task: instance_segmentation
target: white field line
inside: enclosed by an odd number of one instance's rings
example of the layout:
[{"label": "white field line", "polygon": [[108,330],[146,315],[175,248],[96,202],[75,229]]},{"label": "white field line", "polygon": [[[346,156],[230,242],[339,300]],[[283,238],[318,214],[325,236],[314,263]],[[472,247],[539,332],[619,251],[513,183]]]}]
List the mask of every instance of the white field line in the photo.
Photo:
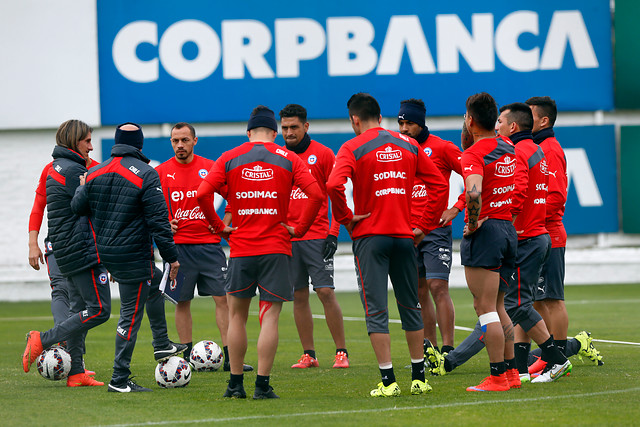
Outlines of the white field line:
[{"label": "white field line", "polygon": [[528,398],[512,399],[488,400],[468,402],[458,402],[442,404],[401,407],[352,410],[323,411],[299,413],[254,415],[241,417],[215,418],[184,420],[158,421],[150,421],[143,423],[117,424],[107,425],[102,425],[108,427],[126,427],[141,426],[164,425],[195,424],[225,422],[233,422],[279,418],[282,419],[301,417],[314,417],[332,415],[360,414],[375,413],[398,411],[408,411],[463,407],[493,404],[498,404],[525,403],[549,400],[572,399],[579,399],[589,397],[635,392],[640,391],[640,387],[633,388],[589,393],[573,394],[561,396],[544,396]]}]

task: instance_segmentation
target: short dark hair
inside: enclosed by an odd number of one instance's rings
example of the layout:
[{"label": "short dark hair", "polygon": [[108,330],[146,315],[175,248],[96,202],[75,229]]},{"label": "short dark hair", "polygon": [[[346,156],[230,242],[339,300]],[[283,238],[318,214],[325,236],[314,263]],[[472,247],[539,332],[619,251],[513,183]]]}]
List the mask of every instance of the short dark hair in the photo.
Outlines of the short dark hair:
[{"label": "short dark hair", "polygon": [[482,92],[469,96],[466,102],[466,108],[468,112],[481,127],[486,130],[494,130],[498,115],[498,110],[497,105],[493,97],[489,94],[485,92]]},{"label": "short dark hair", "polygon": [[352,95],[347,104],[349,116],[356,116],[360,118],[360,120],[366,121],[373,120],[378,120],[380,116],[380,106],[374,97],[367,93],[360,92]]},{"label": "short dark hair", "polygon": [[417,105],[425,109],[426,111],[426,107],[425,104],[421,99],[411,98],[406,100],[401,101],[401,105],[406,104],[412,104]]},{"label": "short dark hair", "polygon": [[535,106],[539,107],[542,113],[542,117],[548,117],[549,119],[550,126],[553,127],[555,123],[557,116],[557,109],[555,101],[548,96],[544,96],[540,97],[532,97],[527,100],[526,104],[530,106]]},{"label": "short dark hair", "polygon": [[531,109],[528,105],[524,103],[516,102],[501,107],[499,111],[501,113],[509,109],[507,116],[510,123],[516,122],[522,131],[527,131],[532,129],[534,120],[532,115]]},{"label": "short dark hair", "polygon": [[178,122],[172,127],[171,131],[172,133],[174,129],[181,129],[185,127],[187,127],[190,131],[192,138],[195,139],[196,137],[196,133],[194,127],[188,123],[184,122]]},{"label": "short dark hair", "polygon": [[307,122],[307,110],[302,106],[298,104],[287,104],[279,113],[280,119],[285,118],[298,117],[303,124]]}]

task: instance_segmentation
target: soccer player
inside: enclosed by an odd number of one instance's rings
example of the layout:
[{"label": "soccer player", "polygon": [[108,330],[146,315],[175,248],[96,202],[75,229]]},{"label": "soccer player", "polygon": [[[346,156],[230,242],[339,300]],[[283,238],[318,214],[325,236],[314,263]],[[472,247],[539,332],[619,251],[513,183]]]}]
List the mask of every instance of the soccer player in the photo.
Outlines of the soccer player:
[{"label": "soccer player", "polygon": [[[348,368],[349,364],[346,346],[342,312],[334,292],[333,263],[333,256],[337,248],[337,240],[340,224],[334,220],[330,227],[328,215],[328,199],[326,195],[326,183],[334,164],[334,154],[330,149],[310,138],[308,132],[307,112],[305,108],[296,104],[289,104],[280,111],[281,127],[286,149],[297,154],[310,170],[325,196],[321,207],[311,227],[303,238],[292,238],[291,278],[294,289],[294,298],[293,309],[295,322],[303,349],[303,355],[291,368],[307,368],[319,366],[314,345],[313,332],[313,320],[309,300],[309,278],[314,289],[323,306],[326,322],[336,347],[334,368]],[[298,223],[305,208],[307,197],[299,188],[294,187],[290,200],[287,223],[294,228]]]},{"label": "soccer player", "polygon": [[504,307],[504,290],[501,286],[500,269],[514,265],[517,243],[517,236],[511,220],[511,207],[514,185],[514,174],[516,165],[515,148],[510,141],[495,136],[494,128],[498,113],[495,101],[489,94],[484,92],[470,96],[466,102],[465,126],[475,142],[463,151],[461,162],[465,184],[466,204],[467,208],[463,236],[460,249],[462,263],[465,267],[465,274],[468,286],[473,296],[475,309],[479,319],[489,357],[490,374],[480,385],[468,387],[466,391],[508,391],[510,387],[506,372],[505,358],[511,359],[513,355],[512,335],[513,327]]},{"label": "soccer player", "polygon": [[[370,94],[357,93],[350,98],[347,104],[351,124],[356,136],[342,145],[336,158],[336,163],[327,183],[334,218],[346,227],[352,239],[358,285],[366,317],[367,329],[383,380],[369,394],[374,397],[389,397],[401,395],[392,364],[388,323],[387,278],[391,279],[411,359],[412,377],[411,394],[424,394],[432,389],[424,377],[423,324],[418,301],[418,283],[416,258],[413,246],[422,240],[425,234],[437,227],[440,216],[445,208],[447,184],[435,165],[412,138],[380,127],[381,118],[379,104]],[[416,176],[427,184],[428,206],[415,229],[411,228],[411,194]],[[344,185],[349,177],[353,184],[354,210],[349,209],[346,202]]]},{"label": "soccer player", "polygon": [[56,146],[53,152],[53,163],[47,173],[45,190],[48,214],[48,247],[50,251],[55,249],[57,265],[63,277],[62,283],[55,284],[62,290],[67,290],[69,295],[69,307],[58,307],[57,320],[53,328],[45,332],[31,331],[27,334],[27,342],[22,361],[24,371],[28,373],[31,365],[44,350],[54,344],[66,340],[71,357],[71,368],[67,381],[68,387],[85,386],[100,386],[105,384],[95,380],[85,372],[82,355],[84,334],[90,329],[103,323],[109,319],[111,300],[107,271],[100,262],[88,218],[75,214],[71,207],[71,201],[76,189],[81,183],[81,178],[87,171],[86,166],[91,144],[92,129],[85,123],[78,120],[69,120],[60,125],[56,134]]},{"label": "soccer player", "polygon": [[[258,363],[254,399],[278,398],[269,382],[278,343],[278,322],[283,302],[293,300],[293,290],[289,276],[289,265],[291,254],[291,237],[303,237],[315,218],[323,200],[322,192],[306,166],[298,156],[273,143],[278,133],[274,112],[261,104],[253,110],[247,125],[248,142],[222,154],[198,188],[198,202],[214,232],[229,235],[230,255],[226,289],[229,307],[228,343],[231,368],[229,383],[223,397],[247,398],[243,383],[243,365],[247,347],[246,325],[251,301],[256,289],[260,290],[259,319],[261,327],[257,345]],[[285,224],[292,189],[295,184],[309,197],[296,229]],[[231,208],[233,227],[226,226],[220,219],[213,208],[213,195],[227,184],[228,198]]]},{"label": "soccer player", "polygon": [[162,361],[185,350],[185,345],[172,343],[168,336],[165,316],[164,301],[158,289],[162,273],[155,267],[153,251],[154,240],[163,259],[171,265],[170,278],[175,279],[179,266],[166,206],[157,172],[149,164],[149,159],[141,152],[144,139],[141,127],[133,123],[125,123],[117,127],[110,158],[91,170],[86,179],[86,183],[71,202],[75,212],[89,215],[96,240],[96,245],[102,261],[119,285],[121,302],[120,317],[117,325],[113,374],[108,387],[108,392],[145,392],[151,390],[135,383],[130,377],[130,363],[144,312],[145,301],[153,336],[154,356],[157,361]]},{"label": "soccer player", "polygon": [[[557,115],[556,101],[547,96],[530,98],[525,103],[530,106],[533,116],[533,141],[540,146],[544,152],[548,163],[549,185],[546,207],[546,216],[545,227],[548,231],[551,238],[551,251],[548,259],[544,264],[540,277],[541,281],[537,286],[535,297],[535,308],[542,316],[557,346],[563,353],[567,354],[568,315],[564,301],[565,248],[567,235],[562,220],[564,214],[567,197],[568,180],[567,176],[566,159],[563,149],[555,137],[553,128]],[[584,355],[598,365],[602,364],[602,357],[590,341],[590,333],[585,337],[581,334],[581,339],[588,342]],[[545,362],[541,360],[530,367],[530,373],[538,373],[545,368]]]},{"label": "soccer player", "polygon": [[[449,294],[449,276],[451,269],[452,243],[452,234],[451,221],[447,221],[427,235],[417,248],[419,277],[419,289],[418,293],[424,325],[425,355],[428,341],[438,350],[436,331],[436,319],[442,338],[442,352],[453,351],[455,319],[454,305]],[[460,164],[461,151],[452,142],[444,140],[431,133],[425,123],[426,107],[421,99],[409,99],[401,102],[398,119],[400,133],[412,137],[419,143],[420,147],[434,162],[447,182],[447,191],[445,196],[448,201],[450,176],[452,171],[462,175]],[[426,183],[416,179],[413,189],[411,214],[413,227],[416,227],[425,208],[427,200]],[[464,207],[461,201],[451,208],[460,212]],[[431,300],[430,293],[435,303],[435,313]]]},{"label": "soccer player", "polygon": [[[46,205],[46,180],[51,171],[53,162],[49,162],[43,169],[35,193],[34,201],[29,220],[29,238],[28,242],[29,250],[29,264],[36,270],[40,270],[40,264],[46,264],[51,288],[51,310],[55,326],[68,318],[71,313],[70,308],[69,287],[71,286],[65,276],[61,273],[52,250],[52,245],[48,238],[45,238],[45,250],[44,257],[38,243],[38,239]],[[87,143],[78,146],[79,152],[85,159],[87,169],[99,164],[98,162],[90,158],[89,154],[93,149],[90,137]],[[84,335],[83,333],[82,345],[83,355],[85,352]],[[84,369],[86,373],[94,376],[95,372]]]},{"label": "soccer player", "polygon": [[[543,319],[533,307],[534,294],[543,263],[548,257],[551,246],[549,235],[544,227],[549,178],[546,160],[542,149],[532,141],[533,116],[529,107],[522,103],[513,103],[501,107],[496,129],[499,135],[510,138],[515,145],[516,156],[515,187],[511,200],[513,221],[518,237],[516,268],[505,297],[505,307],[515,326],[515,362],[520,375],[519,381],[510,377],[510,382],[530,381],[527,363],[531,337],[542,348],[542,359],[548,368],[531,382],[548,382],[556,380],[571,370],[571,364],[555,345]],[[510,375],[514,372],[516,367],[507,360]]]},{"label": "soccer player", "polygon": [[[214,301],[216,322],[220,332],[224,355],[224,371],[230,370],[227,342],[227,332],[229,320],[226,294],[224,290],[224,283],[227,266],[225,255],[220,244],[221,238],[209,230],[209,225],[197,202],[197,189],[213,165],[213,161],[194,154],[194,148],[198,140],[193,125],[182,122],[176,124],[171,131],[171,144],[176,156],[156,167],[169,211],[169,215],[180,264],[180,272],[184,277],[175,313],[176,328],[181,342],[187,346],[183,357],[189,361],[192,344],[192,320],[190,308],[196,285],[200,296],[212,295]],[[250,371],[254,369],[249,365],[244,365],[244,371]]]}]

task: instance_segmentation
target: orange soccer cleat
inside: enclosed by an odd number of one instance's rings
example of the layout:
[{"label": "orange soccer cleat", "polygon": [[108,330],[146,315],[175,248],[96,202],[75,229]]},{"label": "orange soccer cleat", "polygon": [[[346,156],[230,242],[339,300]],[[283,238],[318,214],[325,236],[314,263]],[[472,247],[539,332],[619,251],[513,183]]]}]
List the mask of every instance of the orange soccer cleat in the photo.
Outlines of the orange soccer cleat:
[{"label": "orange soccer cleat", "polygon": [[468,391],[475,391],[479,392],[490,391],[508,391],[510,388],[506,373],[504,373],[499,376],[495,376],[491,375],[485,378],[482,383],[476,386],[472,386],[465,389]]},{"label": "orange soccer cleat", "polygon": [[518,370],[514,368],[515,369],[508,369],[506,372],[508,383],[511,389],[512,388],[521,388],[521,384],[520,375]]},{"label": "orange soccer cleat", "polygon": [[349,368],[349,362],[348,357],[345,352],[341,351],[340,351],[336,353],[335,358],[335,362],[333,366],[333,368]]},{"label": "orange soccer cleat", "polygon": [[296,364],[292,365],[291,368],[300,368],[305,369],[303,368],[319,367],[319,363],[318,363],[317,359],[316,359],[305,353],[301,357]]},{"label": "orange soccer cleat", "polygon": [[104,383],[96,380],[84,372],[72,375],[67,378],[67,387],[95,386],[103,386]]},{"label": "orange soccer cleat", "polygon": [[528,371],[530,375],[537,374],[541,373],[543,371],[547,364],[547,362],[542,360],[540,357],[538,360],[528,367]]},{"label": "orange soccer cleat", "polygon": [[39,331],[30,331],[26,337],[27,341],[25,350],[23,354],[22,359],[23,369],[25,373],[29,372],[31,364],[39,357],[43,350],[42,344]]}]

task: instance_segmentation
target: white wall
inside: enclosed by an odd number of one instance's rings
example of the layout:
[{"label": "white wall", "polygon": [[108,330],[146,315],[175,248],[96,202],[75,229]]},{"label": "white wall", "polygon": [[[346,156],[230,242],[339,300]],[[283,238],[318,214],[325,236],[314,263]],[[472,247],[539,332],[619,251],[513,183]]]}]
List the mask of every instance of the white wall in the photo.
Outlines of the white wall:
[{"label": "white wall", "polygon": [[70,118],[80,119],[92,125],[100,125],[96,12],[96,1],[55,0],[0,1],[0,95],[0,129],[57,128],[59,124]]}]

